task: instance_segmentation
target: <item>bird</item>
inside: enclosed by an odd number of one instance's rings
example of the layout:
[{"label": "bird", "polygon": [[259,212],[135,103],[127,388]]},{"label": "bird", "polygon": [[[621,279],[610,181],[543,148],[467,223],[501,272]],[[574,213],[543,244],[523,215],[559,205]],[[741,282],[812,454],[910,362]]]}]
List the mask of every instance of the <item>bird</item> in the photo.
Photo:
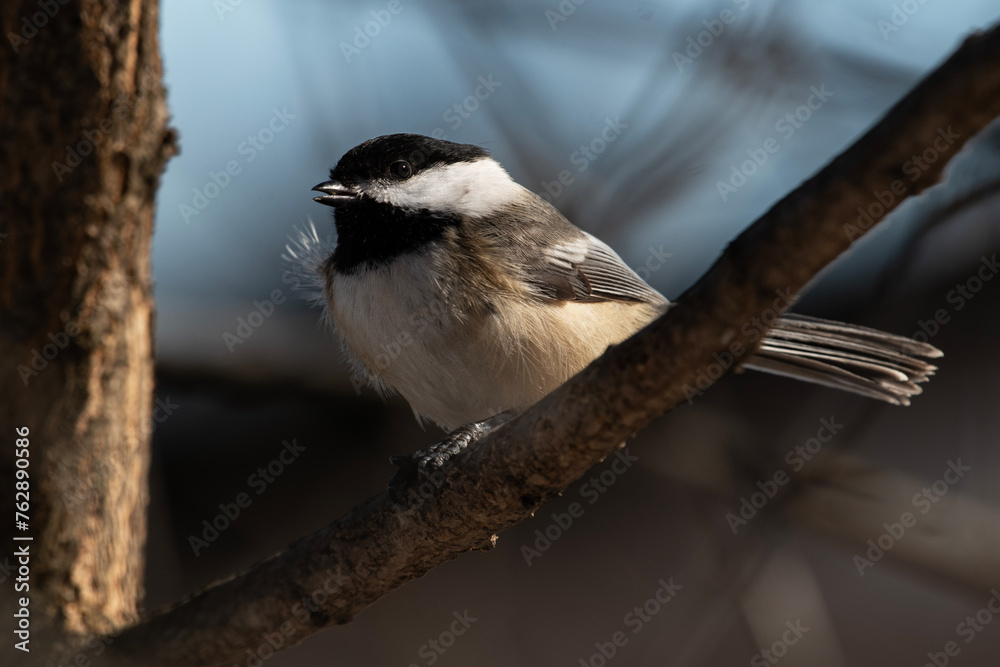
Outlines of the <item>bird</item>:
[{"label": "bird", "polygon": [[[340,337],[354,377],[385,394],[396,392],[408,401],[418,420],[438,424],[447,434],[440,442],[411,456],[422,469],[439,467],[451,456],[545,396],[614,345],[626,339],[668,310],[672,303],[643,280],[610,246],[574,225],[551,204],[515,181],[485,148],[414,134],[391,134],[370,139],[347,151],[330,171],[330,179],[315,186],[314,201],[333,208],[336,243],[322,242],[314,226],[301,232],[286,254],[311,286]],[[927,343],[861,326],[787,313],[767,331],[759,348],[740,366],[844,390],[896,405],[906,405],[937,368],[924,360],[943,356],[941,351]]]}]

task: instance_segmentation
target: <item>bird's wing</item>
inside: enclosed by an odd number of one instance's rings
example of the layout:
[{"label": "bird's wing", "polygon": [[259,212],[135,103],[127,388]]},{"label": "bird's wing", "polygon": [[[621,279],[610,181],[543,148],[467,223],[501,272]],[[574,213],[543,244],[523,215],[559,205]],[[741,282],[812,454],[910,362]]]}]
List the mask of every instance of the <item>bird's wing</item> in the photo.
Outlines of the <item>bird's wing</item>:
[{"label": "bird's wing", "polygon": [[561,301],[595,302],[606,301],[632,301],[659,305],[668,303],[666,299],[646,283],[607,245],[595,237],[580,230],[578,235],[570,241],[563,241],[539,246],[538,252],[527,265],[530,283],[543,298]]}]

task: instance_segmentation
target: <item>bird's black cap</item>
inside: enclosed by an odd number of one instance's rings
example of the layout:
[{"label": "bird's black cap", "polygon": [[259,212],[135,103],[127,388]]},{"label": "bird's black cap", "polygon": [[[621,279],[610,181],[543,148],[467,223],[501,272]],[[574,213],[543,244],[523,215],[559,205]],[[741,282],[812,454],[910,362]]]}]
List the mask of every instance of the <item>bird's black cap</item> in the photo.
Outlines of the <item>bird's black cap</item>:
[{"label": "bird's black cap", "polygon": [[331,179],[346,185],[354,185],[361,181],[387,177],[392,164],[401,160],[409,162],[414,174],[433,166],[475,161],[490,155],[484,148],[469,144],[462,144],[415,134],[402,133],[381,136],[369,140],[349,150],[330,173]]}]

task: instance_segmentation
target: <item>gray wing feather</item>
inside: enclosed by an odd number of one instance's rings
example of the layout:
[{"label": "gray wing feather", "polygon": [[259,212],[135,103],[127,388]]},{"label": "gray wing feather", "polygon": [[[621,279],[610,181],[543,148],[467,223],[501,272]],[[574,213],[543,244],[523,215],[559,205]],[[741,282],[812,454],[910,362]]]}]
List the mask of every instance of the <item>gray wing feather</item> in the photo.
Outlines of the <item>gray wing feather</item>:
[{"label": "gray wing feather", "polygon": [[667,300],[645,282],[607,245],[593,236],[582,231],[573,240],[544,246],[537,262],[530,266],[532,284],[538,288],[546,298],[562,301],[596,302],[605,301],[631,301],[654,304],[666,304]]}]

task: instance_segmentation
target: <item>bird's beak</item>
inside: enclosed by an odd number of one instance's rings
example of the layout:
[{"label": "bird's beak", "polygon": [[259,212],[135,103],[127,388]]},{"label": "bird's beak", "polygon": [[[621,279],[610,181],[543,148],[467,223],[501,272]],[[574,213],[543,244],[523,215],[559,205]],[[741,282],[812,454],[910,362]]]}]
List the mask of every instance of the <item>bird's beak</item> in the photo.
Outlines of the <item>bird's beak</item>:
[{"label": "bird's beak", "polygon": [[344,186],[340,182],[331,180],[317,185],[311,189],[322,193],[322,196],[314,197],[313,200],[324,205],[335,207],[346,202],[353,201],[359,198],[360,194],[358,190],[352,187]]}]

